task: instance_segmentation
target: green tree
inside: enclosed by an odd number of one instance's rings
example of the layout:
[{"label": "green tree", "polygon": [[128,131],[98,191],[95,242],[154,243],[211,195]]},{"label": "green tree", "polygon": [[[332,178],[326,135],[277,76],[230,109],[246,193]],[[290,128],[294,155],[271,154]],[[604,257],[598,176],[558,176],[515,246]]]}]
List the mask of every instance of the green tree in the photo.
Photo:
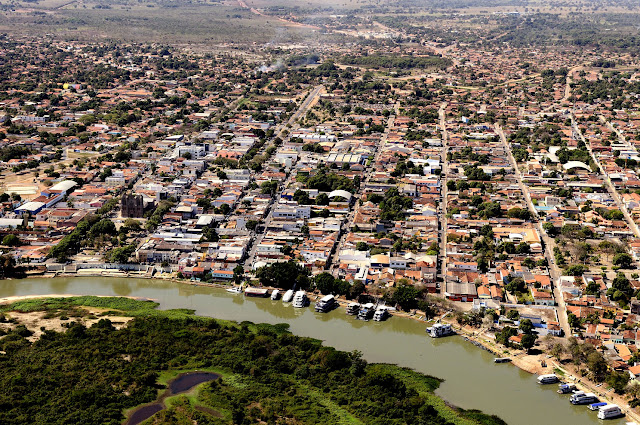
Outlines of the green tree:
[{"label": "green tree", "polygon": [[529,319],[524,319],[520,321],[519,328],[523,333],[528,334],[532,333],[534,328],[532,321]]},{"label": "green tree", "polygon": [[233,270],[233,277],[234,281],[237,285],[241,283],[243,275],[244,275],[244,269],[241,265],[237,265]]},{"label": "green tree", "polygon": [[633,263],[633,259],[631,255],[627,253],[619,253],[615,255],[614,256],[612,262],[614,266],[617,266],[621,268],[626,269],[631,268]]},{"label": "green tree", "polygon": [[587,357],[587,365],[593,377],[596,382],[601,382],[605,380],[607,372],[608,367],[606,362],[602,355],[598,351],[593,350]]},{"label": "green tree", "polygon": [[20,240],[17,236],[13,234],[9,234],[4,237],[2,241],[2,245],[14,247],[22,245]]},{"label": "green tree", "polygon": [[522,347],[528,351],[535,345],[537,337],[533,334],[525,334],[522,336],[521,343]]},{"label": "green tree", "polygon": [[317,289],[323,294],[331,294],[334,292],[334,288],[335,278],[331,274],[327,272],[323,272],[315,276],[314,283]]},{"label": "green tree", "polygon": [[401,284],[403,285],[398,286],[394,292],[392,298],[392,300],[400,306],[404,311],[408,311],[413,308],[415,308],[417,303],[416,298],[420,293],[420,291],[414,287],[406,284]]},{"label": "green tree", "polygon": [[607,384],[611,386],[617,394],[622,394],[625,392],[625,388],[629,382],[630,378],[629,374],[625,372],[612,371],[609,375],[606,380]]}]

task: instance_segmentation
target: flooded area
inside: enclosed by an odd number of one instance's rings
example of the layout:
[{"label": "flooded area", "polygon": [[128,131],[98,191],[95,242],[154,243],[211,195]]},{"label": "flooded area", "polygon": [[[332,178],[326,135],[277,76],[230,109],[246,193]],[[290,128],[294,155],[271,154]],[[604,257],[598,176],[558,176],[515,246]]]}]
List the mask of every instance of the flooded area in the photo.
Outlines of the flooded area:
[{"label": "flooded area", "polygon": [[[144,405],[136,409],[129,417],[124,425],[137,425],[150,418],[155,414],[165,409],[164,402],[165,398],[187,392],[203,383],[213,381],[218,379],[220,375],[209,372],[190,372],[181,374],[168,383],[168,389],[164,391],[157,401]],[[217,412],[213,411],[209,412],[210,409],[200,408],[200,410],[219,416]]]},{"label": "flooded area", "polygon": [[[436,339],[429,338],[425,332],[425,324],[411,319],[392,317],[385,322],[360,321],[346,315],[342,307],[327,313],[317,313],[311,308],[294,309],[291,305],[265,298],[252,298],[231,294],[221,289],[170,282],[140,279],[98,278],[81,278],[30,279],[0,282],[0,297],[59,294],[125,296],[149,298],[158,301],[161,309],[186,308],[195,310],[196,314],[231,320],[270,323],[288,323],[293,334],[321,339],[326,344],[345,351],[360,350],[367,361],[393,363],[444,379],[437,393],[451,403],[466,409],[479,409],[486,413],[498,415],[511,425],[557,424],[568,425],[600,424],[595,413],[584,406],[574,406],[569,403],[568,396],[556,394],[557,385],[538,386],[535,377],[508,363],[495,365],[493,355],[465,341],[459,336]],[[607,424],[620,425],[626,423],[623,419],[607,421]]]}]

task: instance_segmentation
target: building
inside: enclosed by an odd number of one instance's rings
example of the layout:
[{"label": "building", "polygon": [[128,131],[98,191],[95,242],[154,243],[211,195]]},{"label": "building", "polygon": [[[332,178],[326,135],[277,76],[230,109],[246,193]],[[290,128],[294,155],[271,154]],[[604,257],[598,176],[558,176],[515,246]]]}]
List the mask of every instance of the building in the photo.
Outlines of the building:
[{"label": "building", "polygon": [[144,212],[144,203],[142,195],[137,195],[126,193],[122,195],[121,203],[122,213],[122,217],[133,218],[139,218],[143,216]]}]

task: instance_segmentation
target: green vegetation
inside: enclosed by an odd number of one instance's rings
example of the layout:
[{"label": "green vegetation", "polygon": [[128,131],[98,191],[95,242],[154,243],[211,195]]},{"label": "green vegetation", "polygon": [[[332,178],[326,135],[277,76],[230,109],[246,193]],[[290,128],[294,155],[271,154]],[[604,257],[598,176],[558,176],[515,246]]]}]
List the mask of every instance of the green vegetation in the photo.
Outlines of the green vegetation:
[{"label": "green vegetation", "polygon": [[125,327],[117,331],[109,319],[104,318],[89,328],[77,322],[69,322],[66,332],[45,331],[37,342],[33,343],[24,338],[31,333],[19,325],[1,340],[3,372],[0,378],[1,423],[22,424],[68,423],[99,424],[121,424],[124,411],[156,399],[159,385],[179,372],[193,370],[209,370],[222,374],[222,379],[201,385],[197,391],[167,399],[168,409],[156,415],[154,421],[166,424],[200,423],[204,424],[277,423],[321,424],[407,424],[503,425],[503,421],[496,417],[450,407],[433,393],[441,381],[394,365],[367,364],[359,352],[346,353],[324,346],[318,340],[290,335],[286,325],[240,324],[193,316],[186,312],[157,311],[156,303],[114,298],[78,297],[74,298],[21,301],[5,307],[1,311],[41,311],[52,314],[85,305],[113,309],[114,313],[137,316]]}]

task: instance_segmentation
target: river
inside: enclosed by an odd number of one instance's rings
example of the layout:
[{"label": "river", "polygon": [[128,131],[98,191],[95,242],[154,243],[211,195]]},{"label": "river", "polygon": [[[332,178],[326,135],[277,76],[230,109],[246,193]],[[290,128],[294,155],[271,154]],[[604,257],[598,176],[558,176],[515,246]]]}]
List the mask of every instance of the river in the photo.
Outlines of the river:
[{"label": "river", "polygon": [[[312,308],[296,309],[281,302],[229,294],[222,289],[154,280],[116,278],[79,277],[65,278],[13,280],[0,282],[0,297],[59,294],[122,296],[141,297],[153,299],[160,303],[160,309],[187,308],[195,310],[196,314],[231,320],[270,323],[288,323],[293,333],[323,340],[326,344],[345,351],[359,350],[368,361],[398,364],[445,380],[437,391],[438,395],[455,405],[468,409],[479,409],[486,413],[496,414],[511,425],[537,425],[550,424],[573,425],[597,424],[602,422],[585,406],[574,406],[569,403],[568,396],[556,394],[557,385],[538,386],[535,377],[510,364],[493,364],[493,355],[476,347],[457,336],[434,340],[425,335],[425,324],[410,319],[393,317],[384,322],[363,322],[346,315],[341,307],[326,314],[314,312]],[[607,421],[608,424],[619,425],[626,423],[623,419]]]}]

